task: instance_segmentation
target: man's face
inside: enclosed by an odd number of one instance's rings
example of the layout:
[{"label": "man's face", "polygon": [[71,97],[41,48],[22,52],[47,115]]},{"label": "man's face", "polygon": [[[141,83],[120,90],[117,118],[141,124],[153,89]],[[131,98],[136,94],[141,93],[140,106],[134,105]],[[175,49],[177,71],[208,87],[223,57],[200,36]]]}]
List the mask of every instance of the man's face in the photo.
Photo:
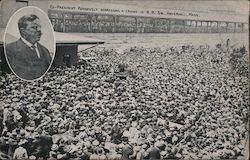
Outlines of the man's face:
[{"label": "man's face", "polygon": [[24,38],[32,44],[33,44],[39,41],[41,37],[41,29],[40,20],[38,19],[33,20],[35,21],[27,21],[26,24],[27,24],[26,28],[22,30],[23,32],[23,38]]}]

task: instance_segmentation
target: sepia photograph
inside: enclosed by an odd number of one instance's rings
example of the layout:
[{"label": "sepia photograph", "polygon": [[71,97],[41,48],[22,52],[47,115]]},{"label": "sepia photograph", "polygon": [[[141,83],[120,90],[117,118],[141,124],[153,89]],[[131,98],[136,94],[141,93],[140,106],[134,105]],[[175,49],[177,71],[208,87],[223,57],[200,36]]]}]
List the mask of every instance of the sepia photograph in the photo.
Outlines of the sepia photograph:
[{"label": "sepia photograph", "polygon": [[67,160],[75,159],[80,160],[135,160],[198,159],[230,159],[249,160],[249,35],[250,5],[248,0],[85,0],[1,0],[0,5],[0,143],[0,159]]},{"label": "sepia photograph", "polygon": [[47,15],[40,9],[36,7],[24,7],[19,10],[13,14],[8,23],[6,29],[4,41],[5,55],[8,62],[9,66],[16,75],[21,78],[25,80],[33,80],[39,78],[44,75],[49,68],[52,63],[52,59],[55,52],[55,48],[54,31],[50,22]]}]

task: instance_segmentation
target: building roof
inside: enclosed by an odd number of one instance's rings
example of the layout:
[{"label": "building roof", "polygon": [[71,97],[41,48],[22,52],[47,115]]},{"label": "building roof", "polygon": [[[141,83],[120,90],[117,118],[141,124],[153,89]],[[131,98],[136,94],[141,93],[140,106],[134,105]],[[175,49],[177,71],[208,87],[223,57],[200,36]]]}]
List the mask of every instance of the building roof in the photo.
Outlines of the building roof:
[{"label": "building roof", "polygon": [[[77,33],[69,33],[55,32],[55,34],[56,42],[57,46],[64,45],[76,45],[93,44],[104,44],[104,42],[103,40],[91,38],[80,35],[77,35]],[[0,45],[3,45],[4,39],[3,40],[4,36],[5,28],[1,28],[0,31]]]},{"label": "building roof", "polygon": [[69,33],[55,32],[56,41],[57,45],[75,44],[79,45],[80,44],[104,44],[104,41],[103,40],[91,38],[82,36],[83,35],[79,35],[76,33]]}]

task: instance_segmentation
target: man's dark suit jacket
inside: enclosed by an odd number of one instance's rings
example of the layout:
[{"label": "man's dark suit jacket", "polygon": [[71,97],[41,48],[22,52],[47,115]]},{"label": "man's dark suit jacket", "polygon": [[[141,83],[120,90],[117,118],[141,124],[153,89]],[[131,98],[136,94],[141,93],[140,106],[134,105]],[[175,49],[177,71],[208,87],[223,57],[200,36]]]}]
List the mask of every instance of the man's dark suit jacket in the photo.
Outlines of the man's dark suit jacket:
[{"label": "man's dark suit jacket", "polygon": [[49,66],[51,61],[51,57],[49,52],[48,49],[41,45],[41,44],[37,43],[37,47],[39,51],[40,57],[40,59],[37,55],[36,51],[31,48],[24,43],[21,39],[18,40],[12,43],[6,45],[6,52],[8,61],[10,66],[16,75],[26,80],[32,80],[41,77],[47,70]]}]

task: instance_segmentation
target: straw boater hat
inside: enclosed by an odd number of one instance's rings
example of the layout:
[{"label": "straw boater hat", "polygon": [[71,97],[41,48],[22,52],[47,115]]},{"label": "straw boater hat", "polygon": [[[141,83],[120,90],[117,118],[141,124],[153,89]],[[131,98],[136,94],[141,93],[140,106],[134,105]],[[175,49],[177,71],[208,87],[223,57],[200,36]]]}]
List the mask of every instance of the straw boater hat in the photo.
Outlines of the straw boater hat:
[{"label": "straw boater hat", "polygon": [[29,155],[29,159],[31,160],[35,160],[37,158],[33,155],[31,155],[30,157]]},{"label": "straw boater hat", "polygon": [[101,133],[102,131],[101,127],[93,127],[93,128],[95,131],[95,133]]},{"label": "straw boater hat", "polygon": [[51,147],[52,152],[53,151],[57,151],[59,147],[57,144],[53,144]]},{"label": "straw boater hat", "polygon": [[20,146],[24,145],[24,144],[29,141],[22,139],[21,139],[19,143],[17,144]]}]

